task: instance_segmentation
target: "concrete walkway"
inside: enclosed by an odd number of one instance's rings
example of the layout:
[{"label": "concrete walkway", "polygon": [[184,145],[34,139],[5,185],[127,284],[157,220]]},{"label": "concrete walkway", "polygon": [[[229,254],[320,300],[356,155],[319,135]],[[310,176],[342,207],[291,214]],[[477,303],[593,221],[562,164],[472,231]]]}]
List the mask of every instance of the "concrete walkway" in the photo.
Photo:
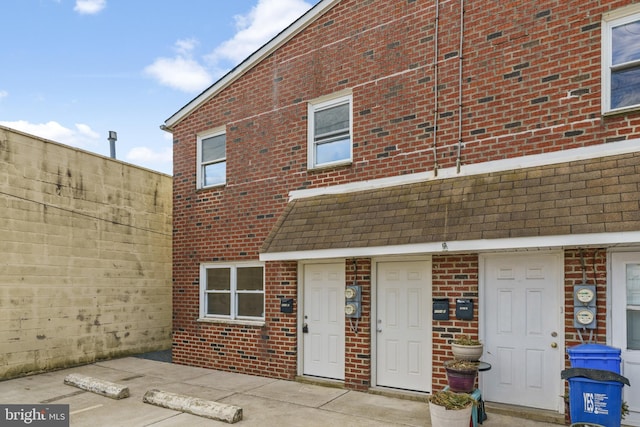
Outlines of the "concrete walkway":
[{"label": "concrete walkway", "polygon": [[[138,357],[127,357],[64,370],[0,382],[0,402],[4,404],[70,404],[71,427],[119,427],[153,426],[158,427],[181,426],[225,426],[230,424],[144,403],[141,399],[148,390],[155,389],[238,406],[243,409],[243,420],[235,424],[240,427],[259,426],[297,427],[306,426],[430,426],[427,403],[315,385],[184,366]],[[78,374],[128,386],[131,396],[119,401],[64,384],[65,377],[71,374]],[[493,413],[487,407],[488,417],[482,427],[508,426],[537,427],[558,425]]]}]

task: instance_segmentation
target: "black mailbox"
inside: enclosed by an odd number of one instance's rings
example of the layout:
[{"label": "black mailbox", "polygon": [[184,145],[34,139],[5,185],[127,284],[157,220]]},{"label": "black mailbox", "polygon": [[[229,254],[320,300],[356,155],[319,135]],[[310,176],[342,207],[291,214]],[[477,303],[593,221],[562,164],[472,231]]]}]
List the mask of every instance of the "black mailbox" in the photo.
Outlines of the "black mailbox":
[{"label": "black mailbox", "polygon": [[433,320],[449,320],[449,298],[433,298]]},{"label": "black mailbox", "polygon": [[456,318],[460,320],[473,320],[473,301],[469,299],[456,299]]},{"label": "black mailbox", "polygon": [[292,298],[282,298],[280,301],[280,312],[283,313],[293,313],[293,309],[294,301]]}]

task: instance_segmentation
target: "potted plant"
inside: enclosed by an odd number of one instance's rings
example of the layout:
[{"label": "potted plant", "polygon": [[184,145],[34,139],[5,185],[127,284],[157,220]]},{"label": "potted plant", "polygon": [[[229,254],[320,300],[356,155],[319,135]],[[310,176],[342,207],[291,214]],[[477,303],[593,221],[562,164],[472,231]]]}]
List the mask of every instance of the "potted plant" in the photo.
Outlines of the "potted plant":
[{"label": "potted plant", "polygon": [[468,393],[473,391],[475,387],[475,383],[478,371],[478,362],[458,359],[444,361],[444,365],[447,376],[448,383],[451,390],[455,392],[459,392]]},{"label": "potted plant", "polygon": [[462,393],[457,393],[448,390],[437,392],[428,397],[431,420],[432,427],[468,427],[470,423],[472,409],[477,402],[470,395]]},{"label": "potted plant", "polygon": [[474,361],[478,361],[483,353],[483,344],[479,341],[470,337],[469,335],[464,334],[452,341],[451,348],[455,359]]}]

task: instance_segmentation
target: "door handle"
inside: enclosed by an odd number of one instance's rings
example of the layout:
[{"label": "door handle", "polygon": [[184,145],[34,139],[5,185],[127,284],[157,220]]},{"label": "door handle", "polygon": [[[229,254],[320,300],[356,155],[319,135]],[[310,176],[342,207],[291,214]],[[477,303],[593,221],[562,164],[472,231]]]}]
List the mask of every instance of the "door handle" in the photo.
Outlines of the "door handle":
[{"label": "door handle", "polygon": [[551,348],[555,348],[554,349],[558,347],[558,344],[556,342],[552,342],[551,344]]},{"label": "door handle", "polygon": [[307,323],[304,323],[303,328],[303,333],[307,333],[309,332]]}]

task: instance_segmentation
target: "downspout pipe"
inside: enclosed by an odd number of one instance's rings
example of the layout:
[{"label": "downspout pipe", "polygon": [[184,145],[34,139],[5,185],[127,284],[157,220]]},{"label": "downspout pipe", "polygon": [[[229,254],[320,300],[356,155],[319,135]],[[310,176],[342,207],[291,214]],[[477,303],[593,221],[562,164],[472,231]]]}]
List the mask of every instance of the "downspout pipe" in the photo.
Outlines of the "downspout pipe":
[{"label": "downspout pipe", "polygon": [[464,31],[464,23],[465,5],[464,0],[460,0],[460,35],[459,58],[459,104],[458,121],[459,119],[458,128],[458,142],[456,164],[457,173],[460,173],[461,169],[461,154],[463,142],[462,143],[463,100],[463,53]]},{"label": "downspout pipe", "polygon": [[438,78],[438,55],[439,51],[438,40],[439,18],[439,0],[435,0],[435,24],[434,47],[434,110],[433,133],[433,144],[434,168],[434,176],[437,177],[439,168],[437,156],[437,137],[438,115],[439,88],[438,87],[439,83]]}]

